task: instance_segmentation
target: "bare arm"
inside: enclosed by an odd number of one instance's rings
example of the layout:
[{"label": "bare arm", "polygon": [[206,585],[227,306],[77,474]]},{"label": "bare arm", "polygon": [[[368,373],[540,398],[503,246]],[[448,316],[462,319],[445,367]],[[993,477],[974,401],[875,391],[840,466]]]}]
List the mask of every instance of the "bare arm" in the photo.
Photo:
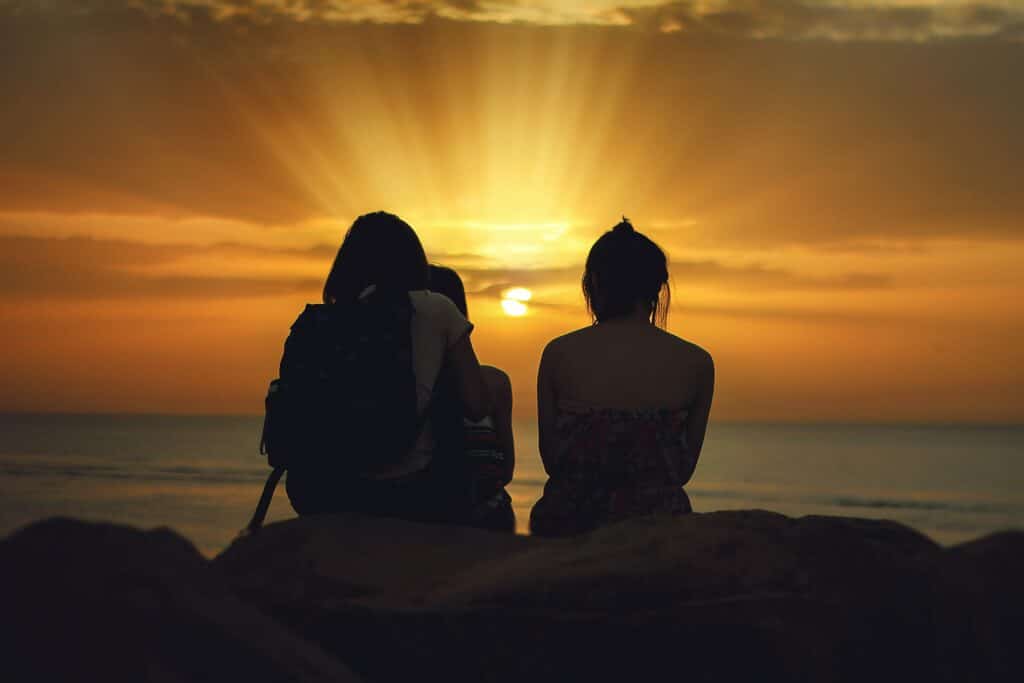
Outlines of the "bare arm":
[{"label": "bare arm", "polygon": [[687,483],[692,475],[701,452],[707,428],[714,390],[715,372],[713,360],[710,355],[706,355],[698,371],[698,383],[696,395],[688,414],[686,429],[686,439],[687,449],[690,455],[690,469],[685,474],[683,484]]},{"label": "bare arm", "polygon": [[467,334],[448,349],[447,358],[455,374],[459,392],[466,418],[473,420],[478,420],[492,413],[492,404],[489,391],[483,377],[480,366],[468,334]]},{"label": "bare arm", "polygon": [[556,446],[554,442],[555,432],[556,407],[558,398],[555,386],[553,370],[556,364],[550,343],[543,352],[538,373],[537,387],[538,401],[538,425],[539,447],[540,456],[546,472],[550,476],[557,465],[553,461],[555,457]]},{"label": "bare arm", "polygon": [[482,369],[494,406],[493,413],[494,425],[499,447],[505,455],[505,470],[503,474],[503,483],[508,484],[513,479],[515,460],[515,451],[512,421],[513,396],[511,383],[507,374],[497,368],[484,365]]}]

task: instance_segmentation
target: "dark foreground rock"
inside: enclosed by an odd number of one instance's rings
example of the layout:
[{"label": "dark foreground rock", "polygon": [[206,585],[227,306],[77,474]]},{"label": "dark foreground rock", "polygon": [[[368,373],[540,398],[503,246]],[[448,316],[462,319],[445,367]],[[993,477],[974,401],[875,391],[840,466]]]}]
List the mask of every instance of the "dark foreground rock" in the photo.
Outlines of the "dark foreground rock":
[{"label": "dark foreground rock", "polygon": [[[33,660],[26,673],[78,671],[68,679],[235,680],[350,680],[342,661],[366,681],[633,681],[675,679],[694,681],[1024,681],[1021,653],[1024,609],[1024,533],[1001,533],[947,550],[896,522],[820,517],[793,519],[769,512],[744,511],[634,520],[573,539],[523,538],[472,530],[343,515],[281,522],[237,542],[210,563],[174,534],[59,521],[36,524],[1,544],[6,622],[17,625],[11,661]],[[59,653],[60,661],[36,661],[41,653]]]},{"label": "dark foreground rock", "polygon": [[233,545],[215,561],[241,595],[334,653],[369,680],[400,681],[432,673],[447,680],[651,680],[668,676],[687,680],[906,681],[1021,680],[1015,613],[1002,607],[1019,604],[1022,590],[1011,577],[1024,558],[1024,539],[1019,533],[1003,535],[947,551],[916,532],[893,522],[817,517],[793,519],[769,512],[747,511],[635,520],[574,539],[526,539],[388,521],[340,517],[284,522]]},{"label": "dark foreground rock", "polygon": [[994,534],[951,548],[939,568],[937,586],[943,610],[939,614],[940,647],[946,656],[953,679],[983,681],[989,680],[1024,681],[1024,532],[1014,531]]},{"label": "dark foreground rock", "polygon": [[209,564],[187,541],[167,530],[145,532],[118,526],[56,519],[35,524],[0,542],[0,604],[3,610],[3,680],[12,681],[337,681],[358,681],[347,667],[235,597]]}]

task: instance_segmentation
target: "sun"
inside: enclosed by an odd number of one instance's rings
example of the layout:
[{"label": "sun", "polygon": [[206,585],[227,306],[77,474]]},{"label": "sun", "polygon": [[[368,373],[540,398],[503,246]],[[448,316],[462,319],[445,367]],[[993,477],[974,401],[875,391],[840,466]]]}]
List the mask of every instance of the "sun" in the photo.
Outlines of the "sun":
[{"label": "sun", "polygon": [[506,315],[513,317],[521,317],[526,315],[528,311],[527,303],[532,297],[532,292],[526,288],[516,287],[504,291],[501,305]]}]

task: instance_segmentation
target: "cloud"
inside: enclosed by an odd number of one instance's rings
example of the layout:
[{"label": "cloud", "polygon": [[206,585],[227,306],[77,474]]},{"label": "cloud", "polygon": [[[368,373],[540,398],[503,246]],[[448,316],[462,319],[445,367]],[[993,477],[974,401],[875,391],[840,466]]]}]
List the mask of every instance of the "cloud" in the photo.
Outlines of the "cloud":
[{"label": "cloud", "polygon": [[[159,267],[182,262],[194,257],[213,255],[225,259],[242,255],[268,255],[268,251],[260,248],[229,244],[206,247],[151,245],[127,241],[74,238],[61,239],[0,236],[0,298],[81,300],[104,299],[182,299],[255,298],[302,293],[314,295],[322,285],[322,279],[297,276],[266,276],[181,274],[162,274]],[[316,250],[283,250],[272,254],[280,257],[322,255]]]},{"label": "cloud", "polygon": [[631,23],[659,29],[666,32],[707,33],[759,39],[863,41],[915,41],[938,40],[960,37],[1011,37],[1024,21],[1024,9],[1007,3],[980,3],[967,1],[921,1],[917,3],[790,0],[711,0],[704,2],[682,2],[664,3],[626,11]]},{"label": "cloud", "polygon": [[[888,289],[894,287],[896,283],[890,275],[881,273],[843,272],[824,277],[804,274],[781,268],[773,268],[758,264],[732,265],[713,260],[675,260],[670,263],[670,273],[674,286],[682,288],[699,286],[717,288],[737,292],[768,292],[842,290],[854,291]],[[582,269],[578,264],[566,267],[523,269],[465,267],[457,270],[466,282],[468,292],[473,295],[490,298],[501,298],[504,291],[512,287],[579,287]]]},{"label": "cloud", "polygon": [[670,272],[674,281],[681,284],[715,285],[736,290],[778,291],[801,290],[811,291],[826,290],[865,290],[888,289],[894,285],[893,279],[889,274],[853,272],[840,273],[830,276],[814,276],[797,273],[787,269],[767,267],[757,263],[745,265],[730,265],[711,260],[673,261],[670,265]]},{"label": "cloud", "polygon": [[[275,248],[259,245],[227,242],[210,245],[155,244],[109,239],[0,236],[0,298],[89,300],[93,299],[180,298],[255,298],[303,293],[315,300],[336,250],[331,245],[316,245],[306,248]],[[731,265],[712,260],[672,261],[670,269],[676,288],[708,287],[737,292],[849,290],[887,289],[896,283],[887,274],[839,273],[830,277],[817,277],[757,264]],[[501,298],[506,288],[527,286],[536,290],[531,306],[565,307],[551,291],[577,290],[581,273],[580,265],[529,269],[461,265],[458,269],[472,297]],[[484,262],[473,254],[457,254],[468,263]],[[438,262],[452,262],[441,257]]]},{"label": "cloud", "polygon": [[915,330],[930,329],[938,331],[948,322],[936,319],[927,312],[919,312],[908,315],[905,311],[871,310],[835,310],[824,306],[817,308],[788,307],[783,305],[752,305],[743,303],[723,305],[703,303],[685,299],[673,301],[674,315],[669,321],[698,317],[707,318],[729,319],[755,325],[764,321],[819,325],[834,325],[857,328],[861,333],[886,335],[896,328]]},{"label": "cloud", "polygon": [[434,20],[528,24],[546,26],[585,25],[640,28],[670,33],[708,33],[755,38],[854,40],[922,40],[985,36],[1018,38],[1024,25],[1024,9],[1009,2],[976,2],[969,0],[920,0],[916,3],[801,0],[599,0],[567,3],[562,0],[415,0],[52,0],[45,2],[9,1],[0,3],[0,8],[19,16],[34,14],[92,15],[136,11],[152,18],[172,18],[187,24],[211,21],[238,24],[263,24],[287,22],[299,24],[368,23],[420,24]]},{"label": "cloud", "polygon": [[6,1],[0,7],[13,14],[109,14],[127,10],[138,11],[152,18],[170,17],[187,24],[209,22],[264,24],[286,22],[299,24],[370,23],[418,24],[437,19],[458,21],[529,24],[547,26],[582,25],[637,27],[669,33],[708,33],[755,38],[854,40],[923,40],[970,36],[1018,37],[1024,24],[1024,9],[1007,2],[974,2],[970,0],[921,0],[917,3],[799,0],[595,0],[568,3],[560,0],[383,0],[49,0],[45,2]]}]

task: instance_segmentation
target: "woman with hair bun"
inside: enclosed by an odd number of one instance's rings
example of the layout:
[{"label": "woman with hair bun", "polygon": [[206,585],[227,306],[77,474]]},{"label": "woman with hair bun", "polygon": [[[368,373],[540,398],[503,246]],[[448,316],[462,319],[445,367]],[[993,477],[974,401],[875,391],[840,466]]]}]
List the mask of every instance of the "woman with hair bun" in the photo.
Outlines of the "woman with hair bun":
[{"label": "woman with hair bun", "polygon": [[711,355],[700,347],[665,331],[670,295],[666,254],[651,240],[639,232],[625,219],[595,242],[588,256],[582,281],[583,293],[594,324],[554,339],[544,348],[538,376],[538,414],[540,455],[550,479],[529,520],[532,534],[553,536],[579,533],[629,517],[651,514],[680,514],[690,512],[690,502],[683,488],[693,474],[705,436],[714,388],[714,367]]}]

